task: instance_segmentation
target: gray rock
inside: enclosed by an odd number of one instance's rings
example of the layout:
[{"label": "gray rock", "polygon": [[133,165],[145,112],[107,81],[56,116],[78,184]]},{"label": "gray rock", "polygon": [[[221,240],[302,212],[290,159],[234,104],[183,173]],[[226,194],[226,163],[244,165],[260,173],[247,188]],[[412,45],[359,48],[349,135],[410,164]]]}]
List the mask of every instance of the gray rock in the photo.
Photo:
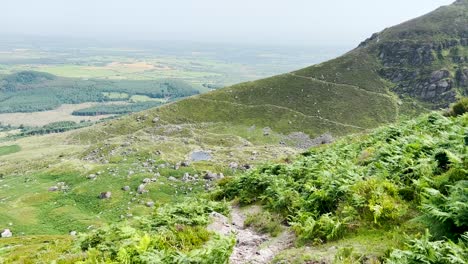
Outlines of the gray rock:
[{"label": "gray rock", "polygon": [[445,78],[448,78],[450,76],[450,72],[447,70],[443,69],[441,70],[435,71],[431,73],[431,78],[430,76],[431,82],[436,82]]},{"label": "gray rock", "polygon": [[8,238],[13,236],[13,235],[10,229],[4,229],[0,235],[1,238]]},{"label": "gray rock", "polygon": [[146,184],[147,184],[151,182],[151,179],[147,178],[145,178],[141,181]]},{"label": "gray rock", "polygon": [[88,179],[95,180],[97,177],[97,175],[95,174],[91,174],[87,176]]},{"label": "gray rock", "polygon": [[105,192],[101,192],[99,196],[100,199],[107,199],[111,198],[111,192],[109,191]]},{"label": "gray rock", "polygon": [[131,188],[129,186],[125,186],[121,188],[123,189],[121,190],[126,191],[130,191]]},{"label": "gray rock", "polygon": [[152,201],[148,201],[150,202],[146,202],[145,205],[148,207],[154,207],[155,203]]},{"label": "gray rock", "polygon": [[55,186],[52,186],[48,188],[49,193],[50,192],[54,192],[59,190],[59,187]]},{"label": "gray rock", "polygon": [[229,165],[229,169],[230,168],[235,170],[236,169],[238,169],[239,165],[239,164],[235,162],[231,162]]},{"label": "gray rock", "polygon": [[175,177],[171,176],[168,178],[168,180],[173,181],[177,181],[177,179]]},{"label": "gray rock", "polygon": [[77,232],[75,231],[71,231],[69,234],[72,236],[76,236],[77,234]]},{"label": "gray rock", "polygon": [[218,179],[218,175],[215,173],[213,173],[209,171],[207,171],[204,176],[203,178],[207,180],[213,180]]},{"label": "gray rock", "polygon": [[207,161],[212,159],[212,157],[210,153],[206,151],[193,151],[190,156],[192,161]]},{"label": "gray rock", "polygon": [[144,184],[140,184],[137,189],[137,193],[142,194],[146,192],[149,192],[145,189],[145,185]]}]

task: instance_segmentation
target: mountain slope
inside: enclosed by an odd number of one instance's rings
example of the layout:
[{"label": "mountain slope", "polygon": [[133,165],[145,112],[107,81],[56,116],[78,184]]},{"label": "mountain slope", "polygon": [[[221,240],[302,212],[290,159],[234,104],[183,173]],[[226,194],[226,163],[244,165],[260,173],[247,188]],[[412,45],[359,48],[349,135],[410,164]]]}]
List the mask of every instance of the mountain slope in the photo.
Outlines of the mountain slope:
[{"label": "mountain slope", "polygon": [[[329,141],[328,136],[313,140],[309,139],[327,132],[337,136],[361,131],[433,108],[446,105],[453,100],[455,93],[466,93],[466,32],[464,27],[467,17],[467,1],[458,1],[453,5],[441,8],[425,16],[379,33],[342,57],[297,71],[253,82],[248,82],[179,101],[160,107],[80,130],[63,134],[24,138],[0,143],[0,148],[19,150],[0,157],[0,206],[0,228],[10,228],[14,235],[63,235],[71,231],[85,232],[101,225],[148,214],[152,211],[151,202],[168,206],[198,196],[213,185],[202,176],[215,177],[206,170],[230,176],[238,174],[245,168],[270,160],[288,159],[290,155],[297,153],[308,147]],[[192,154],[203,150],[211,156],[210,160],[193,161],[188,167],[181,166],[183,161],[192,160]],[[146,192],[138,193],[138,188],[147,178]],[[102,193],[112,192],[112,199],[99,199]],[[441,45],[440,56],[433,50]],[[132,191],[122,191],[126,185]],[[23,243],[21,236],[16,242]]]},{"label": "mountain slope", "polygon": [[[463,0],[440,8],[426,15],[387,29],[375,34],[355,49],[336,59],[293,72],[257,81],[243,83],[191,98],[147,112],[150,117],[158,117],[163,123],[176,124],[216,122],[240,125],[248,127],[253,126],[269,127],[281,134],[296,132],[303,132],[311,136],[317,136],[327,132],[338,136],[371,128],[381,124],[395,121],[402,116],[412,116],[423,111],[445,107],[456,99],[456,95],[466,95],[468,91],[468,23],[468,3]],[[138,129],[146,127],[142,125]]]}]

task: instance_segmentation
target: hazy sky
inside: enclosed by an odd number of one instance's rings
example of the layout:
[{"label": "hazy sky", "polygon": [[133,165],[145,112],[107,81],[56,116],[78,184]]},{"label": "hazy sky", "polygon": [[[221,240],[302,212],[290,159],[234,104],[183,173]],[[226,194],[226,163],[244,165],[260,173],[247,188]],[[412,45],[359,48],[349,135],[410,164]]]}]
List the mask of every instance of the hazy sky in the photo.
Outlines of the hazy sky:
[{"label": "hazy sky", "polygon": [[233,0],[1,0],[0,33],[27,34],[54,36],[65,36],[128,39],[186,40],[270,44],[299,44],[303,45],[322,44],[356,44],[373,33],[393,25],[426,13],[440,6],[452,3],[455,0]]}]

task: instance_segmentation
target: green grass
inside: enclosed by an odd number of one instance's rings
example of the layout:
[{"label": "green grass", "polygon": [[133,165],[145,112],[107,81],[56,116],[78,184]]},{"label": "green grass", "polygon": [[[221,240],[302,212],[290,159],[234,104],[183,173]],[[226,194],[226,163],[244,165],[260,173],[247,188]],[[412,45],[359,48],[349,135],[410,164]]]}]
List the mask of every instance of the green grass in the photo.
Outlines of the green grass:
[{"label": "green grass", "polygon": [[107,98],[116,100],[114,99],[123,99],[121,100],[129,98],[129,95],[126,93],[110,92],[103,92],[103,95]]},{"label": "green grass", "polygon": [[21,149],[21,147],[17,145],[11,145],[9,146],[0,146],[0,156],[7,155],[13,153],[19,152]]},{"label": "green grass", "polygon": [[[297,236],[297,247],[277,257],[284,260],[296,256],[299,261],[335,255],[345,258],[368,254],[382,257],[387,250],[402,246],[404,233],[415,235],[424,228],[436,226],[411,221],[424,214],[419,206],[428,202],[423,194],[428,186],[441,192],[435,197],[443,201],[452,199],[450,186],[466,176],[466,138],[467,116],[445,117],[435,113],[414,120],[415,115],[435,105],[406,96],[400,98],[393,92],[395,84],[378,74],[384,68],[377,52],[378,45],[368,44],[334,60],[287,74],[236,85],[155,108],[64,134],[21,138],[12,143],[21,148],[21,152],[10,152],[2,157],[0,195],[0,228],[10,227],[17,238],[0,241],[0,253],[16,256],[8,246],[8,241],[33,240],[19,247],[26,254],[32,254],[38,245],[48,244],[32,236],[39,235],[66,235],[71,229],[83,232],[98,227],[86,237],[98,239],[98,244],[110,246],[88,251],[90,257],[95,254],[105,260],[117,261],[117,251],[121,256],[139,257],[147,249],[145,232],[150,234],[151,248],[160,244],[200,255],[199,247],[213,242],[200,226],[207,224],[206,204],[188,204],[184,201],[206,196],[205,181],[181,182],[184,173],[203,175],[206,170],[224,173],[226,177],[213,195],[218,198],[235,199],[244,204],[261,203],[269,213],[262,212],[249,218],[250,225],[263,232],[278,233],[278,222],[285,219]],[[121,100],[124,94],[146,100],[143,96],[165,98],[166,87],[156,96],[149,71],[136,76],[134,72],[127,72],[135,79],[113,80],[80,80],[80,94]],[[312,149],[297,158],[292,157],[302,151],[284,144],[285,136],[294,132],[303,132],[312,137],[328,132],[337,137],[357,133],[333,144]],[[165,73],[165,77],[190,71],[187,82],[201,84],[220,73],[205,69],[210,63],[187,65],[187,60],[164,61],[176,70]],[[189,167],[171,169],[176,163],[189,159],[190,153],[197,150],[210,151],[213,160],[193,163]],[[148,185],[148,193],[137,195],[135,190],[144,178],[152,178],[158,170],[161,175],[156,182]],[[257,169],[244,173],[227,168],[231,162],[255,165]],[[89,74],[71,66],[56,70],[63,74]],[[41,98],[33,90],[20,93],[26,106],[32,97]],[[56,192],[49,192],[48,188],[62,182],[70,188]],[[51,256],[47,260],[56,259],[60,248],[53,247],[43,251]],[[96,196],[105,191],[112,191],[112,199],[101,200]],[[137,225],[126,217],[129,213],[146,221]],[[387,29],[379,43],[392,43],[400,38],[386,38]],[[4,95],[1,107],[15,105]],[[47,106],[63,103],[58,98],[43,103]],[[156,202],[156,209],[145,207],[144,202]],[[133,193],[121,191],[123,185],[131,186]],[[388,125],[402,118],[411,119],[407,122]],[[96,180],[88,180],[87,175],[99,173]],[[169,167],[156,169],[156,165],[169,162]],[[456,32],[438,25],[451,36]],[[209,251],[223,243],[215,240]],[[49,82],[64,82],[63,78],[57,77]],[[148,159],[155,160],[155,165],[147,166]],[[81,84],[90,85],[84,94]],[[110,229],[104,226],[110,223],[118,223]],[[263,132],[266,127],[272,130],[267,136]],[[337,246],[336,252],[328,252],[332,246]],[[405,33],[396,28],[396,36]],[[228,245],[220,254],[228,254]],[[97,71],[95,76],[109,73]],[[299,247],[304,244],[317,248]],[[383,126],[367,134],[370,129]]]}]

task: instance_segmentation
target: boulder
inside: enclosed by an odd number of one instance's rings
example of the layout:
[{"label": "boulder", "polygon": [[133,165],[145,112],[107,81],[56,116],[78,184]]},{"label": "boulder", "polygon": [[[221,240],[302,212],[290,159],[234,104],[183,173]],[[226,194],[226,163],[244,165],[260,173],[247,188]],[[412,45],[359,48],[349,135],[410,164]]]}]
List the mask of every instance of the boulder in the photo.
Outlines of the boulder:
[{"label": "boulder", "polygon": [[87,176],[88,179],[95,180],[97,177],[97,175],[95,174],[91,174]]},{"label": "boulder", "polygon": [[146,184],[147,184],[151,182],[151,179],[147,178],[146,178],[141,181]]},{"label": "boulder", "polygon": [[121,188],[123,189],[121,190],[126,191],[130,191],[130,187],[129,186],[125,186]]},{"label": "boulder", "polygon": [[154,207],[155,203],[152,201],[148,201],[150,202],[146,202],[145,205],[148,207]]},{"label": "boulder", "polygon": [[70,231],[69,235],[70,234],[72,236],[76,236],[77,234],[77,232],[75,231]]},{"label": "boulder", "polygon": [[60,189],[56,186],[52,186],[48,188],[49,193],[50,192],[54,192],[59,190]]},{"label": "boulder", "polygon": [[111,192],[109,191],[105,192],[101,192],[99,196],[100,199],[107,199],[111,198]]},{"label": "boulder", "polygon": [[4,229],[0,235],[1,238],[7,238],[12,237],[13,234],[12,233],[10,229]]},{"label": "boulder", "polygon": [[441,80],[450,76],[450,72],[447,70],[443,69],[441,70],[435,71],[431,73],[431,78],[430,76],[431,82],[436,82]]},{"label": "boulder", "polygon": [[239,164],[235,162],[231,162],[229,165],[229,168],[234,169],[232,170],[238,169],[239,165]]},{"label": "boulder", "polygon": [[137,193],[142,194],[146,192],[149,192],[145,189],[145,185],[144,184],[140,184],[137,189]]},{"label": "boulder", "polygon": [[218,175],[215,173],[213,173],[209,171],[207,171],[204,176],[203,178],[207,180],[213,180],[218,179]]},{"label": "boulder", "polygon": [[157,123],[161,120],[160,119],[159,117],[156,117],[152,119],[152,122],[156,124]]}]

